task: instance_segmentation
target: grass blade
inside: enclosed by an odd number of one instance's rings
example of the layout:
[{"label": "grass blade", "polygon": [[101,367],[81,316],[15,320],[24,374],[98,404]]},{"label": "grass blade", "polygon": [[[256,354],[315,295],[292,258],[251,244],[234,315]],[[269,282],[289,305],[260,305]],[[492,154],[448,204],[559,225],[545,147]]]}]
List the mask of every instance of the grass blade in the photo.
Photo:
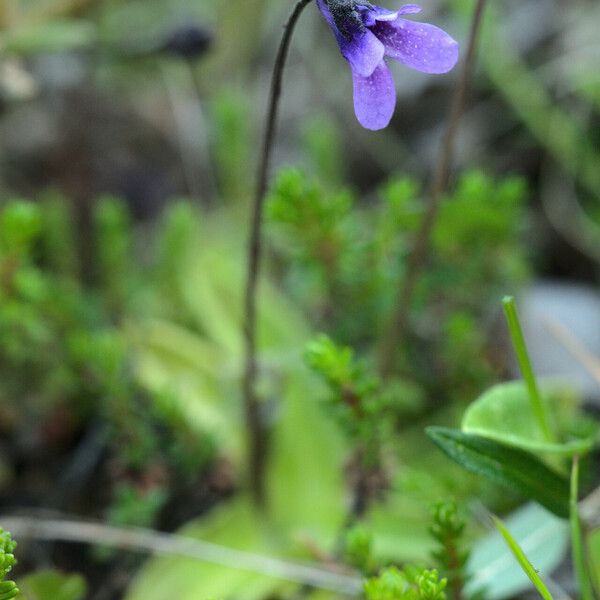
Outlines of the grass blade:
[{"label": "grass blade", "polygon": [[529,561],[520,546],[499,518],[493,517],[494,524],[505,540],[509,548],[533,584],[544,600],[554,600],[545,584],[533,566]]},{"label": "grass blade", "polygon": [[578,491],[579,469],[579,456],[574,457],[571,473],[570,490],[570,519],[572,550],[573,567],[577,578],[581,600],[593,600],[593,595],[590,578],[587,571],[580,519],[578,509]]},{"label": "grass blade", "polygon": [[547,442],[553,441],[553,435],[549,423],[549,419],[542,401],[540,393],[524,338],[516,307],[515,299],[511,296],[508,296],[503,299],[503,305],[509,330],[514,348],[522,374],[528,388],[530,401],[539,426]]}]

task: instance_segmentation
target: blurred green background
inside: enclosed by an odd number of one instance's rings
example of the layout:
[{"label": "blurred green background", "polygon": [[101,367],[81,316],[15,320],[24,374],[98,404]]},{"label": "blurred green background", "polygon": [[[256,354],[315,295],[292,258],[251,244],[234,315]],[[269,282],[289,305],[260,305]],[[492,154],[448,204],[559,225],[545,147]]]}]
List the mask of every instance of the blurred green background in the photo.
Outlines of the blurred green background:
[{"label": "blurred green background", "polygon": [[[277,0],[0,0],[0,508],[4,514],[68,514],[110,523],[176,531],[255,554],[335,564],[360,476],[365,449],[377,448],[376,468],[369,470],[367,510],[363,516],[380,561],[425,561],[431,551],[429,503],[452,495],[477,516],[482,501],[500,513],[517,507],[522,499],[464,473],[439,454],[422,433],[424,424],[456,424],[464,407],[488,385],[515,374],[499,324],[499,299],[506,293],[526,293],[544,279],[558,282],[571,292],[598,290],[600,251],[600,79],[599,4],[592,0],[507,0],[489,5],[472,87],[459,135],[451,185],[432,235],[430,258],[418,284],[408,335],[398,345],[394,380],[382,384],[372,372],[377,349],[423,210],[459,69],[437,78],[393,66],[399,102],[390,128],[375,134],[360,128],[353,115],[350,73],[325,22],[312,4],[304,12],[293,42],[287,71],[267,211],[267,258],[260,290],[260,386],[269,438],[268,511],[257,512],[248,497],[243,414],[240,396],[242,303],[250,199],[274,53],[292,3]],[[246,570],[175,557],[155,559],[105,546],[84,546],[22,540],[19,570],[26,599],[56,600],[241,598],[245,599],[338,596]],[[444,28],[465,47],[472,0],[423,0],[421,19]],[[562,560],[566,533],[549,515],[534,513],[524,520],[524,536],[543,530],[557,535],[556,555],[540,554],[550,569]],[[503,570],[489,572],[490,598],[506,598],[521,590]],[[372,412],[357,425],[339,392],[349,386]],[[484,539],[472,563],[480,570],[494,557],[494,540]],[[474,518],[467,537],[479,540],[486,527]],[[584,397],[593,405],[599,397],[585,388]]]}]

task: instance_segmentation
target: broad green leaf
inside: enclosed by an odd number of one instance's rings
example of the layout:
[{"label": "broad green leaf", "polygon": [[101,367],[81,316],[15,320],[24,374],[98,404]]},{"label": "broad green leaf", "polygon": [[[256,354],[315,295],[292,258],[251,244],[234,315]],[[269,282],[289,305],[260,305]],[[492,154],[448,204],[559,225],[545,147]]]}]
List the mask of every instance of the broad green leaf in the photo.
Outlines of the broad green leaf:
[{"label": "broad green leaf", "polygon": [[506,446],[489,439],[472,435],[456,430],[439,427],[430,427],[425,430],[429,437],[451,458],[468,470],[488,478],[498,483],[512,487],[528,498],[536,501],[560,517],[567,518],[569,514],[569,484],[567,480],[550,469],[534,456],[517,448]]},{"label": "broad green leaf", "polygon": [[42,570],[26,576],[19,579],[18,584],[20,592],[16,600],[82,600],[87,592],[87,588],[85,580],[79,575],[73,574],[69,575],[53,570]]},{"label": "broad green leaf", "polygon": [[[259,518],[246,499],[240,499],[190,524],[182,532],[211,542],[260,554],[277,555],[306,553],[302,538],[330,550],[346,512],[343,467],[346,445],[342,434],[319,406],[320,387],[312,380],[303,365],[300,351],[309,337],[309,329],[301,313],[265,278],[261,283],[261,305],[270,307],[259,315],[260,363],[278,376],[266,378],[274,386],[263,395],[277,399],[271,426],[271,449],[267,481],[269,500],[268,520]],[[238,232],[230,226],[223,228],[212,218],[181,252],[182,259],[170,293],[180,304],[196,331],[186,331],[174,323],[156,320],[130,324],[129,331],[136,343],[138,372],[144,384],[156,391],[169,387],[181,397],[186,413],[197,422],[199,428],[205,427],[220,437],[230,456],[235,445],[238,459],[242,457],[244,431],[239,392],[239,377],[242,363],[240,326],[244,275],[244,248]],[[183,600],[201,597],[227,598],[233,596],[247,600],[275,593],[282,587],[281,582],[245,571],[202,564],[186,559],[172,557],[152,560],[136,582],[127,600],[161,600],[166,597]]]},{"label": "broad green leaf", "polygon": [[[550,453],[568,456],[589,451],[593,446],[597,437],[596,429],[591,430],[586,437],[566,440],[562,443],[550,443],[545,440],[533,412],[525,384],[521,380],[497,385],[487,391],[469,406],[463,417],[461,428],[463,432],[493,440],[506,445],[537,453]],[[572,397],[562,388],[547,386],[541,390],[542,400],[548,408],[548,412],[554,419],[554,430],[567,426],[573,420],[575,405]],[[558,431],[559,437],[566,436],[566,432]]]},{"label": "broad green leaf", "polygon": [[[278,593],[290,588],[290,584],[279,580],[238,568],[236,564],[226,567],[193,559],[174,556],[152,558],[138,574],[126,596],[126,600],[196,600],[200,598],[236,598],[242,600],[255,600]],[[186,536],[257,554],[278,555],[280,550],[273,539],[267,535],[264,522],[254,510],[248,498],[241,496],[232,502],[217,508],[208,515],[187,524],[179,533]]]},{"label": "broad green leaf", "polygon": [[[331,535],[343,517],[345,497],[342,466],[347,449],[342,433],[319,407],[322,388],[315,385],[303,363],[301,351],[310,336],[310,330],[301,312],[265,277],[261,280],[259,306],[267,306],[269,310],[259,310],[260,361],[264,368],[278,374],[273,388],[262,393],[279,399],[272,422],[271,445],[268,479],[271,515],[277,524],[294,535],[300,531]],[[239,386],[242,362],[240,324],[242,317],[242,293],[245,276],[245,243],[225,215],[217,214],[199,222],[197,235],[190,236],[187,249],[183,248],[180,253],[184,258],[176,282],[186,311],[202,334],[185,334],[173,327],[167,328],[164,324],[148,338],[152,348],[168,347],[168,354],[162,353],[146,364],[143,375],[147,381],[157,381],[161,361],[178,368],[162,369],[160,385],[180,386],[181,382],[196,383],[197,403],[187,394],[189,406],[204,405],[206,412],[205,422],[210,418],[227,448],[232,445],[232,438],[243,440]]]},{"label": "broad green leaf", "polygon": [[200,551],[192,557],[174,555],[152,558],[138,574],[126,596],[126,600],[194,600],[199,597],[230,598],[245,600],[260,600],[266,597],[287,597],[301,585],[314,585],[322,591],[321,597],[355,594],[361,589],[360,577],[339,574],[305,562],[290,560],[280,536],[261,512],[257,511],[247,496],[241,495],[231,502],[220,506],[204,517],[189,523],[178,532],[188,540],[197,540],[198,544],[181,543],[182,552]]},{"label": "broad green leaf", "polygon": [[[469,575],[469,580],[465,590],[466,597],[471,597],[479,591],[484,591],[486,600],[503,600],[514,597],[531,588],[531,582],[511,554],[504,540],[498,531],[492,531],[473,546],[467,568]],[[540,573],[549,575],[564,560],[569,544],[568,526],[565,521],[554,516],[538,505],[532,502],[520,508],[505,519],[505,523],[529,560]]]},{"label": "broad green leaf", "polygon": [[[178,410],[201,435],[208,433],[213,436],[230,457],[239,463],[243,452],[242,425],[237,404],[239,399],[232,377],[230,364],[221,348],[204,337],[168,321],[154,319],[136,323],[128,323],[126,334],[135,349],[134,360],[137,375],[143,386],[155,394],[164,397],[164,401],[172,402]],[[229,387],[232,393],[225,393]]]},{"label": "broad green leaf", "polygon": [[546,600],[554,600],[545,584],[519,544],[514,538],[506,526],[496,517],[494,517],[494,524],[506,542],[512,553],[524,572],[542,597]]},{"label": "broad green leaf", "polygon": [[[217,212],[203,222],[201,215],[191,213],[190,219],[197,215],[198,220],[191,223],[192,232],[177,238],[180,245],[173,267],[172,284],[164,294],[163,304],[170,305],[167,312],[185,315],[187,328],[163,318],[133,320],[127,324],[126,333],[136,349],[135,359],[136,371],[142,385],[156,393],[169,392],[180,410],[200,432],[209,432],[236,464],[242,464],[245,449],[243,415],[239,387],[242,364],[242,339],[240,327],[245,264],[243,240],[229,220]],[[267,369],[275,368],[280,372],[302,368],[300,352],[309,336],[309,329],[300,311],[265,277],[261,282],[259,306],[268,306],[269,310],[260,312],[258,331],[260,342],[260,359]],[[310,424],[306,428],[300,427],[293,431],[310,445],[319,436],[311,437],[310,432],[319,430]],[[317,398],[307,403],[306,410],[320,412],[310,405],[319,402]],[[265,391],[265,395],[280,396],[279,389]],[[304,398],[311,397],[307,389],[298,393]],[[327,430],[335,436],[335,427]],[[303,504],[301,494],[297,503]],[[286,443],[293,444],[291,437]]]},{"label": "broad green leaf", "polygon": [[[241,361],[242,339],[240,324],[243,318],[243,302],[242,293],[244,288],[246,263],[244,239],[221,214],[205,222],[199,229],[199,235],[191,241],[179,277],[180,293],[187,311],[209,339],[216,343],[230,356]],[[311,333],[304,318],[296,306],[270,282],[268,278],[263,278],[259,289],[258,308],[258,336],[263,360],[279,364],[289,356],[297,357]],[[268,306],[268,311],[260,308]]]},{"label": "broad green leaf", "polygon": [[347,443],[335,423],[325,415],[319,401],[319,395],[325,392],[299,364],[299,374],[290,374],[283,383],[283,400],[271,439],[271,456],[268,469],[268,488],[270,513],[278,525],[283,526],[291,538],[309,537],[329,548],[333,545],[346,514],[347,497],[343,474],[343,465],[347,452]]}]

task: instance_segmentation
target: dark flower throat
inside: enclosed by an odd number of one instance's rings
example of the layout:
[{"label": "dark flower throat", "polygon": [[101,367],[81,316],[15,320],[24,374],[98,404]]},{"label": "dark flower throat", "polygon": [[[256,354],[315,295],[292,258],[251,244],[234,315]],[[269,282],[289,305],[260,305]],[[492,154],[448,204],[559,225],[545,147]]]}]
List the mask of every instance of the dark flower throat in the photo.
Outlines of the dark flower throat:
[{"label": "dark flower throat", "polygon": [[326,0],[329,9],[332,15],[335,24],[339,32],[347,39],[351,38],[354,33],[358,32],[363,33],[366,29],[359,8],[371,10],[375,9],[370,2],[363,0]]}]

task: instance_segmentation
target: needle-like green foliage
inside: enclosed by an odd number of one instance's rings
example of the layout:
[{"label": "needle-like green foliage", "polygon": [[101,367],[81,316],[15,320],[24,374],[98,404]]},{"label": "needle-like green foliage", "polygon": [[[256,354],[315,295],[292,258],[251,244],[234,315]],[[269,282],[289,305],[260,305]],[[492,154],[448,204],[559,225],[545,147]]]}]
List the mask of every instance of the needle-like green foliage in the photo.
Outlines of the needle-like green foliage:
[{"label": "needle-like green foliage", "polygon": [[446,600],[446,592],[447,581],[444,577],[440,580],[438,571],[409,566],[401,570],[395,567],[389,567],[383,570],[378,576],[368,579],[364,585],[364,591],[367,600]]},{"label": "needle-like green foliage", "polygon": [[419,408],[422,400],[420,390],[410,383],[399,379],[395,379],[385,383],[375,374],[366,361],[357,358],[350,347],[338,345],[330,338],[324,334],[317,337],[307,345],[306,359],[310,367],[322,376],[327,383],[330,391],[327,401],[327,407],[352,440],[365,448],[367,462],[377,461],[381,445],[392,433],[403,416],[414,414]]},{"label": "needle-like green foliage", "polygon": [[0,600],[10,600],[15,597],[19,592],[15,582],[10,580],[6,580],[7,575],[12,569],[16,562],[14,554],[16,543],[12,539],[9,533],[0,528]]},{"label": "needle-like green foliage", "polygon": [[448,590],[453,600],[461,600],[466,577],[466,564],[470,553],[464,548],[463,537],[466,523],[458,511],[456,503],[452,501],[437,502],[432,508],[433,523],[430,528],[430,533],[438,543],[438,547],[433,552],[433,556],[440,569],[441,574],[449,580]]}]

